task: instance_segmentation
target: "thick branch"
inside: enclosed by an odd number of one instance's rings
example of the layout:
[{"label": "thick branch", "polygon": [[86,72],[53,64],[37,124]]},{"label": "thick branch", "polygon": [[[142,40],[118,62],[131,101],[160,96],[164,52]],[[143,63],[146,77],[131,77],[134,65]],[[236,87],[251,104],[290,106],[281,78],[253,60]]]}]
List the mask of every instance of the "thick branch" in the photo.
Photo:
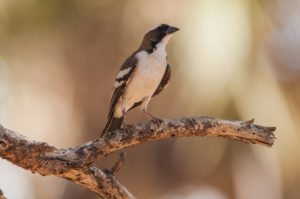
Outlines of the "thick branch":
[{"label": "thick branch", "polygon": [[266,127],[252,124],[254,120],[244,122],[240,121],[232,121],[219,119],[211,117],[204,116],[202,117],[196,117],[172,119],[165,119],[162,123],[158,124],[152,121],[132,126],[130,133],[123,129],[121,129],[108,133],[101,139],[96,139],[73,149],[78,156],[76,159],[82,161],[81,164],[88,164],[113,152],[136,145],[163,139],[178,137],[205,136],[225,137],[234,140],[246,143],[258,144],[271,147],[276,139],[273,133],[276,129],[275,127]]},{"label": "thick branch", "polygon": [[193,117],[189,118],[167,119],[159,124],[151,121],[141,124],[133,125],[132,129],[128,132],[122,129],[107,133],[103,138],[99,138],[77,147],[66,149],[58,149],[43,142],[37,142],[29,139],[13,131],[6,129],[0,125],[0,157],[28,170],[39,173],[42,175],[55,175],[67,179],[76,183],[97,193],[104,198],[135,198],[127,190],[113,175],[121,167],[124,162],[124,158],[121,158],[116,164],[111,171],[106,172],[99,169],[92,165],[94,161],[116,151],[139,144],[141,144],[157,140],[175,137],[206,136],[216,136],[223,137],[247,143],[260,144],[269,147],[273,145],[275,138],[273,131],[275,131],[275,127],[265,127],[252,124],[253,120],[247,122],[231,121],[218,119],[210,117]]},{"label": "thick branch", "polygon": [[[73,158],[73,154],[72,150],[57,149],[52,146],[50,146],[46,143],[33,141],[13,131],[6,129],[0,125],[0,157],[9,161],[16,165],[34,172],[36,172],[44,176],[49,175],[54,175],[74,182],[97,193],[103,198],[130,199],[135,197],[121,184],[110,172],[107,173],[99,169],[92,165],[79,166],[68,160]],[[48,152],[52,152],[53,156],[44,156]]]}]

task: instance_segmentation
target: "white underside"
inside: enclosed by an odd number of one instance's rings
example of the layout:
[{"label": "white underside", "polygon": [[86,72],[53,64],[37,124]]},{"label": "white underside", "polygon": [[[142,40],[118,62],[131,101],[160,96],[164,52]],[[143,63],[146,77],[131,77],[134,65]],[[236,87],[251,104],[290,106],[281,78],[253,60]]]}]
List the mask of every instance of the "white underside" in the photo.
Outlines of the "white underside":
[{"label": "white underside", "polygon": [[[136,68],[132,76],[127,84],[126,90],[123,95],[120,99],[115,108],[114,117],[122,117],[122,109],[126,112],[137,102],[143,101],[141,108],[142,109],[146,110],[149,102],[152,96],[158,87],[162,79],[166,69],[167,64],[165,46],[167,41],[157,44],[157,49],[153,53],[149,54],[145,51],[142,51],[136,54],[138,60]],[[166,39],[169,40],[169,38]]]}]

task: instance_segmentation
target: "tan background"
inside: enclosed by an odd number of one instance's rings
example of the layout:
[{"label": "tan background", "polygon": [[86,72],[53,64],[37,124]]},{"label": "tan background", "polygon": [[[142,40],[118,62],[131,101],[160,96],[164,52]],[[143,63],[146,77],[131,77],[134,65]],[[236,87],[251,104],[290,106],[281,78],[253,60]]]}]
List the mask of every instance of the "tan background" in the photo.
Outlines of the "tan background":
[{"label": "tan background", "polygon": [[[180,31],[174,35],[167,47],[169,62],[173,70],[171,83],[164,92],[151,101],[149,108],[150,112],[162,118],[171,118],[198,115],[209,115],[228,119],[245,120],[256,118],[256,123],[271,126],[277,126],[276,136],[279,138],[273,148],[238,143],[219,138],[187,138],[166,140],[134,147],[127,150],[127,162],[118,175],[121,182],[139,198],[148,199],[158,198],[165,199],[181,198],[196,199],[252,199],[256,198],[273,199],[300,199],[300,136],[300,3],[296,0],[176,0],[129,0],[53,0],[49,1],[37,0],[0,0],[0,123],[33,139],[47,142],[58,147],[70,147],[78,145],[97,137],[105,124],[109,101],[114,79],[123,61],[138,47],[144,33],[155,24],[166,23],[179,27]],[[97,198],[97,195],[65,180],[54,177],[43,177],[18,168],[0,159],[0,187],[9,199],[58,199]],[[147,117],[139,111],[134,111],[129,114],[129,123],[146,122]],[[118,154],[114,154],[109,157],[96,163],[102,168],[109,168],[116,159]]]}]

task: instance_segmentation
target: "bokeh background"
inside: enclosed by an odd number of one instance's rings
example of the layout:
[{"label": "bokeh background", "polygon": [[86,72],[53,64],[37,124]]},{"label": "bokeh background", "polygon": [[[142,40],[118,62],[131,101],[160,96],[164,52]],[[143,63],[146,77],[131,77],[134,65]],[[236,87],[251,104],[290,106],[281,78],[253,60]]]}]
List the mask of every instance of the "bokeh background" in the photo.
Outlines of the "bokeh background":
[{"label": "bokeh background", "polygon": [[[167,47],[169,62],[173,70],[171,82],[166,90],[152,100],[149,107],[150,112],[162,118],[170,118],[207,115],[234,120],[248,120],[254,118],[258,124],[277,127],[276,135],[278,139],[272,148],[240,143],[220,138],[187,138],[164,140],[127,149],[127,161],[118,175],[119,180],[138,198],[147,199],[157,198],[162,199],[252,199],[256,198],[273,199],[300,199],[300,26],[300,2],[296,0],[177,0],[50,0],[0,0],[0,123],[35,140],[44,141],[61,148],[73,147],[98,137],[105,124],[113,82],[123,61],[138,47],[145,32],[154,24],[165,23],[181,28],[170,41]],[[44,177],[19,168],[0,159],[0,187],[9,199],[77,199],[82,198],[97,199],[97,195],[70,182],[53,176]],[[144,114],[137,110],[129,113],[129,123],[136,123],[149,120]],[[114,154],[96,163],[101,168],[110,168],[119,155]]]}]

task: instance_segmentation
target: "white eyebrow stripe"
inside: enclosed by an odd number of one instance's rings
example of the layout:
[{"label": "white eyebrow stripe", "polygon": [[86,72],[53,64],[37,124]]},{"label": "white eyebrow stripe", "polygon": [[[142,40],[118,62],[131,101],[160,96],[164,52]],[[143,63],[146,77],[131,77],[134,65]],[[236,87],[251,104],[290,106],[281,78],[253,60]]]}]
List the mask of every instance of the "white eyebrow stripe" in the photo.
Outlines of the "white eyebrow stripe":
[{"label": "white eyebrow stripe", "polygon": [[128,67],[130,68],[127,68],[123,70],[120,71],[117,76],[116,79],[121,79],[122,78],[129,73],[132,68],[133,67]]},{"label": "white eyebrow stripe", "polygon": [[162,25],[163,24],[158,24],[154,26],[149,29],[146,33],[146,34],[151,31],[156,29],[158,27]]}]

